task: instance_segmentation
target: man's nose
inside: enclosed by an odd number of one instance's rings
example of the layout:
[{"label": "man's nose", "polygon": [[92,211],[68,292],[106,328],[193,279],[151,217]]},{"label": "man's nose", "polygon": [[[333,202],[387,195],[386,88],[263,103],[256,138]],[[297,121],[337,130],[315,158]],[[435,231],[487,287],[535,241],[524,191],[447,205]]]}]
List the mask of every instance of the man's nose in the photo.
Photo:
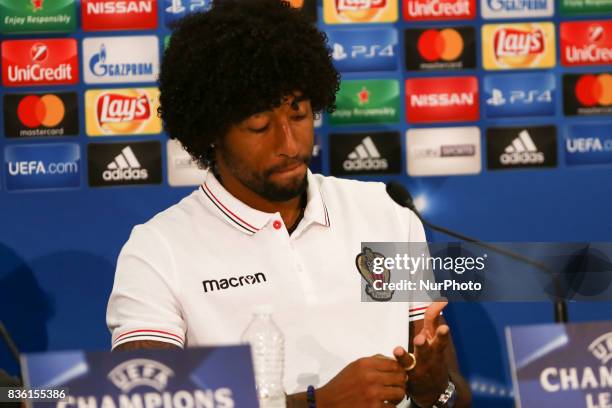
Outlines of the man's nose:
[{"label": "man's nose", "polygon": [[296,138],[297,134],[292,127],[290,121],[288,117],[281,117],[279,120],[278,143],[278,154],[289,157],[294,157],[298,155],[299,151],[297,140]]}]

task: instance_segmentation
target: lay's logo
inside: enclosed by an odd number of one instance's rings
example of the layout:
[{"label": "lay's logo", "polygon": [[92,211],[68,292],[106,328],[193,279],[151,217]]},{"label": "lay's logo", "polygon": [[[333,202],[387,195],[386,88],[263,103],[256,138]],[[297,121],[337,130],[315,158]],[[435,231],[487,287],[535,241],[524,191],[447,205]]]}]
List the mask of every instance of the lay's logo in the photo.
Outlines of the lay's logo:
[{"label": "lay's logo", "polygon": [[490,24],[484,25],[482,30],[483,46],[483,67],[488,70],[511,69],[549,68],[555,66],[554,27],[552,23],[528,23],[526,24],[506,24],[496,25]]},{"label": "lay's logo", "polygon": [[86,131],[89,136],[102,136],[148,134],[161,133],[161,123],[156,114],[159,91],[155,88],[139,89],[90,90],[86,92]]},{"label": "lay's logo", "polygon": [[397,21],[398,16],[398,7],[397,0],[323,0],[324,21],[328,24],[376,23]]}]

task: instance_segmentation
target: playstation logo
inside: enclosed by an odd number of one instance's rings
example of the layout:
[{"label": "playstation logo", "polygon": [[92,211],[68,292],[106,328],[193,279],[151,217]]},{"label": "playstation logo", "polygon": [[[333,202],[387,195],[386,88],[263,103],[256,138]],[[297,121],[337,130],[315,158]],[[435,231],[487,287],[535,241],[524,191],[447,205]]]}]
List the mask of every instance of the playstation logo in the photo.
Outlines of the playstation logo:
[{"label": "playstation logo", "polygon": [[171,5],[166,8],[166,13],[179,14],[185,12],[186,8],[182,5],[182,0],[172,0]]},{"label": "playstation logo", "polygon": [[339,61],[344,59],[347,58],[347,54],[344,49],[342,45],[338,43],[334,43],[333,46],[333,51],[332,56],[334,60],[338,60]]},{"label": "playstation logo", "polygon": [[506,100],[503,95],[503,93],[500,89],[493,88],[492,91],[492,96],[486,101],[488,105],[499,106],[504,105],[506,104]]}]

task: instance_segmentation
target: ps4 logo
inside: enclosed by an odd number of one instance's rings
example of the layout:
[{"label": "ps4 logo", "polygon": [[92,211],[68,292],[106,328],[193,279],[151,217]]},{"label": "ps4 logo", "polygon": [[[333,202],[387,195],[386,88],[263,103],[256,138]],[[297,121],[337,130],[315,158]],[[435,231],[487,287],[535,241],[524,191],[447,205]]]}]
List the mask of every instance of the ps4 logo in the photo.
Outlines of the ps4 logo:
[{"label": "ps4 logo", "polygon": [[522,90],[512,90],[505,95],[503,91],[494,87],[491,91],[491,97],[486,100],[486,104],[493,106],[502,106],[508,104],[515,104],[520,103],[524,104],[543,103],[552,103],[553,99],[551,90],[547,90],[531,89],[526,91]]},{"label": "ps4 logo", "polygon": [[343,60],[349,57],[354,59],[362,57],[367,59],[381,57],[393,58],[395,56],[393,44],[389,44],[384,46],[379,44],[367,45],[354,45],[350,46],[350,50],[348,52],[342,44],[334,43],[333,48],[332,56],[334,60],[339,61]]},{"label": "ps4 logo", "polygon": [[207,7],[206,0],[187,0],[185,1],[189,6],[185,7],[184,0],[171,0],[169,6],[164,10],[168,13],[173,14],[181,14],[187,12],[193,12],[206,9]]},{"label": "ps4 logo", "polygon": [[398,35],[396,30],[391,28],[368,28],[359,30],[347,29],[329,30],[328,35],[328,41],[331,46],[332,56],[334,64],[339,71],[344,72],[381,71],[389,71],[397,69],[397,57]]}]

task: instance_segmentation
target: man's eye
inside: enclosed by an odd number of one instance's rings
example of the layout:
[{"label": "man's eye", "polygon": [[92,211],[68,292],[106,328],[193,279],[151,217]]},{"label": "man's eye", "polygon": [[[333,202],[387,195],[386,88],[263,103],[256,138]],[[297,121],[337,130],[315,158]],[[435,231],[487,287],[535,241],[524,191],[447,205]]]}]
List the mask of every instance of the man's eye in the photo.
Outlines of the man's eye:
[{"label": "man's eye", "polygon": [[296,115],[291,118],[296,121],[300,121],[304,119],[309,115],[306,114],[302,114],[300,115]]},{"label": "man's eye", "polygon": [[254,133],[263,133],[267,131],[269,127],[269,125],[265,125],[265,126],[258,128],[249,128],[248,130]]}]

